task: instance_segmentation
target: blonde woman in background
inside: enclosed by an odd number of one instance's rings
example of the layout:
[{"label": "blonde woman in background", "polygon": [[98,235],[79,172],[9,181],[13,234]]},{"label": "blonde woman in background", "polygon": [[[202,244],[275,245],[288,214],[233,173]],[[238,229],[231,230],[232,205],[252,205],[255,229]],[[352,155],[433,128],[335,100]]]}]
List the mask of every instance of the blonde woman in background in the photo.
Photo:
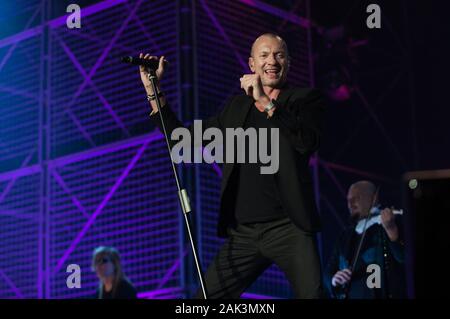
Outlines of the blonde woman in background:
[{"label": "blonde woman in background", "polygon": [[122,270],[119,253],[114,247],[108,247],[102,246],[95,249],[93,253],[92,267],[100,281],[96,296],[97,299],[133,299],[137,298],[137,292],[132,283],[127,279]]}]

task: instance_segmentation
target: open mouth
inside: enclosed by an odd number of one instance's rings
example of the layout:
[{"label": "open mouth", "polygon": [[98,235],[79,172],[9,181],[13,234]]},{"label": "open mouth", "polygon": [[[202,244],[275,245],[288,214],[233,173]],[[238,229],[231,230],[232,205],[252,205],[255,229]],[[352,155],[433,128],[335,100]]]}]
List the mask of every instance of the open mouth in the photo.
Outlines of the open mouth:
[{"label": "open mouth", "polygon": [[264,71],[265,74],[272,78],[274,78],[278,77],[280,73],[280,69],[268,69]]}]

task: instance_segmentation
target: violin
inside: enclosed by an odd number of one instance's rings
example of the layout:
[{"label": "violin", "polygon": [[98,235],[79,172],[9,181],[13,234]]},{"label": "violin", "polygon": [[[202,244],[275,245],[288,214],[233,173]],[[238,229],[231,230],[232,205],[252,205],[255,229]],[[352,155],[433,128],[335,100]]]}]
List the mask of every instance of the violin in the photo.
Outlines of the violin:
[{"label": "violin", "polygon": [[[356,252],[349,269],[353,272],[359,257],[362,245],[363,244],[367,229],[372,226],[376,224],[381,224],[381,214],[382,208],[375,206],[371,208],[368,217],[361,220],[356,224],[355,230],[358,234],[362,235],[357,248]],[[343,293],[337,295],[339,299],[348,299],[351,283],[351,279],[343,288]],[[392,209],[393,215],[403,215],[403,210],[398,210]],[[378,188],[376,192],[378,194]]]},{"label": "violin", "polygon": [[[366,229],[376,224],[381,224],[381,213],[382,209],[378,207],[374,207],[370,210],[370,214],[367,221],[367,218],[360,220],[357,224],[355,228],[355,230],[358,234],[362,234],[364,230],[364,228]],[[403,210],[397,210],[393,209],[392,211],[394,215],[403,215]]]}]

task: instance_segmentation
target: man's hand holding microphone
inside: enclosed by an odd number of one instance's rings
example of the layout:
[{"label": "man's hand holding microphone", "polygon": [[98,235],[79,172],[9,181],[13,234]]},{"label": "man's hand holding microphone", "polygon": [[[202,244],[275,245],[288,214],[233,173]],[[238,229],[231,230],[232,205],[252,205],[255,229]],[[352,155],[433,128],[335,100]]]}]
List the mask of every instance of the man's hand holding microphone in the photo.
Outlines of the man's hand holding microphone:
[{"label": "man's hand holding microphone", "polygon": [[157,92],[154,92],[151,82],[149,79],[149,71],[147,67],[142,65],[139,66],[141,79],[147,94],[148,99],[151,105],[152,111],[151,115],[158,112],[156,101],[156,93],[160,98],[161,106],[165,106],[166,102],[165,96],[162,93],[160,87],[160,82],[163,76],[165,68],[167,61],[164,60],[164,56],[159,57],[155,56],[151,56],[150,54],[146,54],[140,53],[139,58],[144,60],[153,61],[158,61],[158,67],[156,71],[157,83]]}]

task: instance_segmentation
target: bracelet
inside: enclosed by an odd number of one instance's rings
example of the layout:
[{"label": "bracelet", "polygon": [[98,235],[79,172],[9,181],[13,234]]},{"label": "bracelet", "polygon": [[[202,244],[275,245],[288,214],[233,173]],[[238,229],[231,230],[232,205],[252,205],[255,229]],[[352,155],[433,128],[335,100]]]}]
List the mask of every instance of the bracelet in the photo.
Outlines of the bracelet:
[{"label": "bracelet", "polygon": [[[147,100],[150,101],[156,100],[156,95],[154,94],[150,95],[147,95]],[[159,97],[161,97],[165,95],[161,92],[158,92],[157,95]]]}]

